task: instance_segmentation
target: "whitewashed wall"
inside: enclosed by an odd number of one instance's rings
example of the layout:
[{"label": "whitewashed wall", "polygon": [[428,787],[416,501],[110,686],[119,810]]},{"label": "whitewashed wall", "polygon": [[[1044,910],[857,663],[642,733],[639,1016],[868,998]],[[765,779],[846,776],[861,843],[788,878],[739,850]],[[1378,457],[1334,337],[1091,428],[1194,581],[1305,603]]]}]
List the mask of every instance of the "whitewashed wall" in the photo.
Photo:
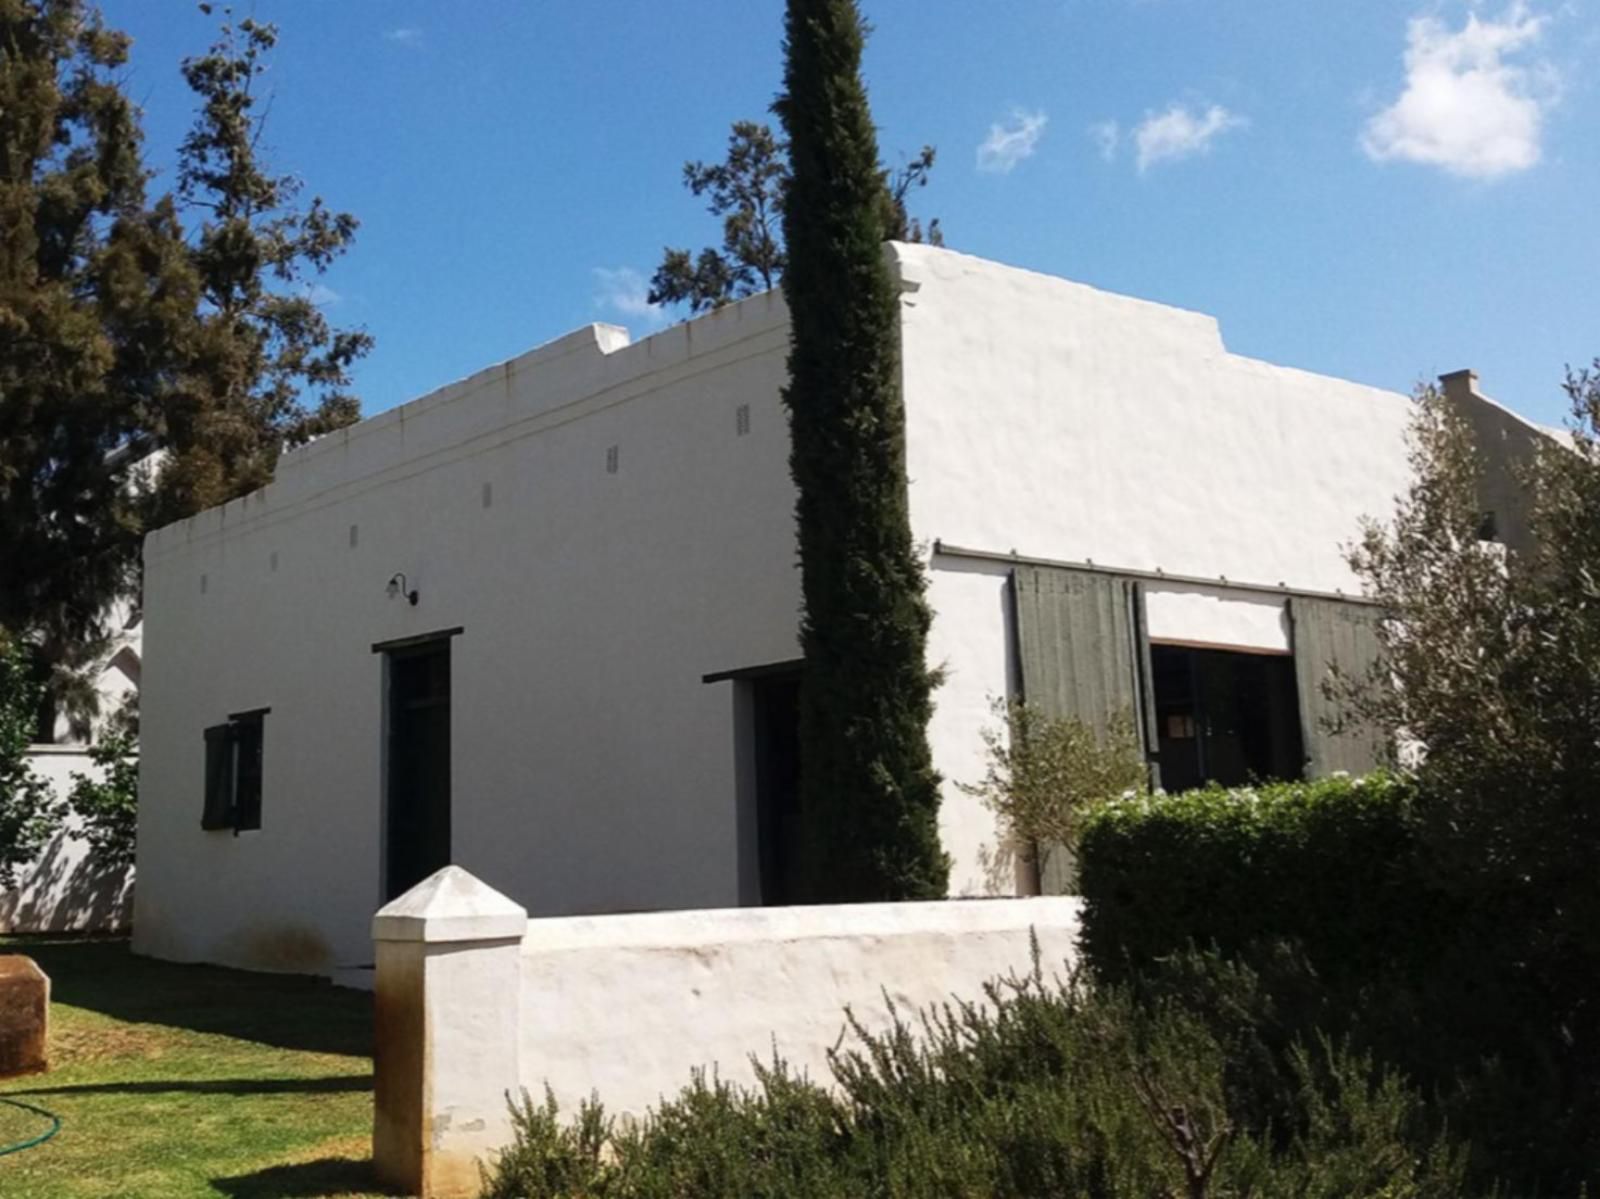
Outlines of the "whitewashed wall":
[{"label": "whitewashed wall", "polygon": [[[321,973],[371,962],[366,922],[380,900],[382,660],[373,643],[460,626],[452,645],[454,858],[539,914],[739,904],[741,839],[752,831],[734,787],[734,687],[701,684],[703,674],[796,657],[797,597],[786,428],[777,396],[787,350],[784,311],[776,295],[759,297],[629,346],[623,330],[593,326],[288,455],[269,488],[151,535],[146,544],[146,632],[137,950],[165,957]],[[262,829],[240,835],[202,831],[203,729],[235,712],[266,706]],[[396,570],[421,592],[415,608],[384,593]],[[739,435],[738,406],[749,404],[748,435]]]},{"label": "whitewashed wall", "polygon": [[[159,956],[328,973],[369,961],[364,918],[380,899],[382,664],[371,644],[453,627],[454,857],[538,915],[741,904],[756,896],[748,765],[737,756],[738,688],[700,677],[795,658],[798,592],[782,386],[788,330],[781,297],[767,294],[628,345],[623,330],[594,325],[287,456],[272,487],[152,535],[147,542],[143,795],[136,947]],[[1213,319],[930,247],[892,246],[889,253],[904,282],[902,337],[913,531],[929,555],[934,623],[928,656],[946,671],[929,734],[946,787],[941,823],[956,895],[1010,893],[1011,865],[998,857],[992,816],[958,787],[982,776],[980,730],[1009,686],[1005,564],[933,553],[933,544],[1217,580],[1151,585],[1150,633],[1157,638],[1284,649],[1283,600],[1222,581],[1331,592],[1357,589],[1340,553],[1364,515],[1385,515],[1405,482],[1406,397],[1228,354]],[[200,831],[204,728],[235,712],[267,706],[263,829],[240,836]],[[386,597],[383,584],[400,570],[422,594],[416,608]],[[739,406],[749,405],[749,435],[739,435]]]},{"label": "whitewashed wall", "polygon": [[890,1003],[915,1028],[917,1011],[958,999],[981,1002],[986,981],[1031,972],[1033,937],[1046,978],[1064,977],[1076,955],[1079,901],[1068,898],[718,910],[527,920],[521,909],[456,867],[443,870],[378,912],[373,924],[378,960],[375,1161],[386,1181],[425,1196],[476,1194],[477,1162],[510,1140],[504,1095],[524,1089],[541,1100],[547,1086],[570,1117],[579,1103],[597,1093],[610,1114],[639,1116],[686,1085],[696,1068],[745,1086],[754,1082],[751,1054],[769,1062],[775,1052],[819,1084],[831,1084],[827,1050],[847,1040],[845,1008],[873,1032],[890,1026]]},{"label": "whitewashed wall", "polygon": [[[70,814],[34,862],[20,870],[16,887],[0,890],[0,933],[41,933],[125,930],[132,912],[132,870],[106,870],[90,860],[88,844],[81,838],[78,818]],[[29,752],[29,768],[46,782],[58,799],[64,799],[71,787],[74,773],[97,778],[101,773],[82,746],[36,746]]]},{"label": "whitewashed wall", "polygon": [[[982,551],[1305,590],[1359,592],[1340,550],[1356,537],[1362,515],[1387,516],[1408,478],[1404,441],[1411,403],[1402,395],[1243,358],[1226,351],[1215,319],[942,250],[900,245],[894,249],[906,290],[902,326],[913,532],[930,550],[931,602],[937,614],[928,654],[946,673],[931,730],[936,764],[947,780],[941,822],[957,895],[1011,890],[1009,862],[997,862],[992,816],[956,785],[981,778],[983,765],[976,728],[990,721],[989,699],[1008,691],[1006,566],[931,553],[933,542]],[[1153,583],[1149,605],[1150,633],[1154,638],[1287,649],[1282,599],[1236,589]]]}]

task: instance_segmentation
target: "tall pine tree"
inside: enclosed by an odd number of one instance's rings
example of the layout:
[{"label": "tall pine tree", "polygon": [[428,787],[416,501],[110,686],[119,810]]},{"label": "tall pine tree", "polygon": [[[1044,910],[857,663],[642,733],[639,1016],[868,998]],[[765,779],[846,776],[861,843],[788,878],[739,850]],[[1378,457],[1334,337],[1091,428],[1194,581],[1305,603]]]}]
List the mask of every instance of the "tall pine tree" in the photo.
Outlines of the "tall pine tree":
[{"label": "tall pine tree", "polygon": [[790,418],[803,598],[802,637],[805,671],[801,694],[801,882],[811,900],[856,901],[936,898],[946,893],[948,864],[937,839],[938,784],[926,737],[934,678],[924,658],[929,615],[922,564],[914,551],[908,512],[904,410],[899,386],[897,289],[883,251],[889,207],[860,63],[865,31],[855,0],[787,0],[785,91],[776,106],[789,140],[792,173],[783,219],[789,262],[782,281],[793,324],[785,402]]},{"label": "tall pine tree", "polygon": [[192,258],[202,289],[186,388],[170,398],[163,412],[162,441],[170,450],[149,519],[159,525],[235,498],[271,481],[281,451],[358,420],[360,403],[349,391],[351,365],[370,350],[373,341],[365,331],[335,329],[317,302],[314,280],[350,247],[359,223],[353,215],[330,210],[319,196],[301,205],[302,183],[292,175],[275,173],[262,157],[260,143],[264,118],[259,87],[277,38],[277,27],[248,18],[236,19],[225,7],[218,39],[204,55],[184,60],[181,72],[200,103],[196,121],[179,149],[178,198],[197,223]]},{"label": "tall pine tree", "polygon": [[[69,664],[74,648],[95,637],[108,603],[127,588],[136,558],[139,530],[128,493],[136,446],[171,388],[198,292],[170,203],[147,209],[138,114],[118,83],[129,43],[80,0],[0,0],[0,626],[28,644],[39,678],[52,678]],[[48,700],[39,724],[54,724]]]}]

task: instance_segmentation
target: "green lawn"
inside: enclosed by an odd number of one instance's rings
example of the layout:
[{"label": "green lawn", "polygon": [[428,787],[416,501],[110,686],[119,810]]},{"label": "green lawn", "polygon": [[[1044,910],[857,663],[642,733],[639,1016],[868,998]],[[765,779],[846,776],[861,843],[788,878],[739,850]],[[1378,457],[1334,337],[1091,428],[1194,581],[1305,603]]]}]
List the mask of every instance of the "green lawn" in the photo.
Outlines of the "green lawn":
[{"label": "green lawn", "polygon": [[[370,1173],[372,1085],[370,997],[304,979],[160,963],[133,957],[122,940],[0,939],[0,952],[28,953],[53,980],[50,1073],[0,1084],[0,1094],[25,1100],[62,1116],[63,1131],[38,1148],[0,1158],[0,1195],[7,1199],[181,1199],[195,1195],[279,1199],[379,1195]],[[12,1143],[44,1129],[48,1123],[0,1104],[0,1144]]]}]

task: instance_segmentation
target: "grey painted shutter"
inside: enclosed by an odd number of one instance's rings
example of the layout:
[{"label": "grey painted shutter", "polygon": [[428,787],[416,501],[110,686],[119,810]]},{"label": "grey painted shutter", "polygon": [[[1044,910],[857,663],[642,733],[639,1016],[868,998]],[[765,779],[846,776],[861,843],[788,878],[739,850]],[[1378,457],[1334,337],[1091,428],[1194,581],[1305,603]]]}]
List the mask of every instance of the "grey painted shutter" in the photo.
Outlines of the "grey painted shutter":
[{"label": "grey painted shutter", "polygon": [[1140,715],[1135,668],[1135,644],[1128,582],[1111,576],[1056,568],[1020,566],[1014,576],[1018,641],[1023,699],[1053,716],[1075,717],[1103,736],[1111,717],[1118,712]]},{"label": "grey painted shutter", "polygon": [[[1012,576],[1022,698],[1052,716],[1076,718],[1104,737],[1111,717],[1121,712],[1129,715],[1143,744],[1146,733],[1138,663],[1145,652],[1135,634],[1135,606],[1140,598],[1134,584],[1114,576],[1050,567],[1018,566]],[[1045,847],[1039,882],[1044,894],[1061,894],[1069,888],[1076,872],[1071,856],[1061,846]]]},{"label": "grey painted shutter", "polygon": [[1343,702],[1327,696],[1323,689],[1331,667],[1337,665],[1343,676],[1364,678],[1380,654],[1375,630],[1379,612],[1372,605],[1297,596],[1290,600],[1294,659],[1308,776],[1316,779],[1341,771],[1360,775],[1382,764],[1386,756],[1383,736],[1374,730],[1356,725]]},{"label": "grey painted shutter", "polygon": [[234,799],[233,736],[231,725],[226,723],[205,729],[205,789],[201,828],[210,830],[232,827]]}]

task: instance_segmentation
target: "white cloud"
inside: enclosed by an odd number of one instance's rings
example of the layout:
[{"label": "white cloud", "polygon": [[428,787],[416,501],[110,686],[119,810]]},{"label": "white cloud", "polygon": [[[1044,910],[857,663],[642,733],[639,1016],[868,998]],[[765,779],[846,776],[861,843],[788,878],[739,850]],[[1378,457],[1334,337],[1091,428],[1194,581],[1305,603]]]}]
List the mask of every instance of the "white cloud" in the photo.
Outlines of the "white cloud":
[{"label": "white cloud", "polygon": [[1042,111],[1029,112],[1018,108],[1013,112],[1010,125],[992,124],[987,137],[977,149],[977,168],[982,171],[1005,174],[1013,170],[1020,162],[1033,155],[1047,123],[1047,115]]},{"label": "white cloud", "polygon": [[595,301],[598,306],[622,317],[643,322],[648,326],[660,325],[666,321],[667,315],[663,307],[649,302],[649,286],[647,280],[636,270],[630,267],[609,268],[598,267],[593,269],[597,287]]},{"label": "white cloud", "polygon": [[1208,151],[1212,142],[1227,130],[1247,125],[1247,120],[1218,105],[1211,105],[1203,114],[1197,115],[1186,106],[1174,103],[1164,113],[1149,113],[1134,131],[1133,137],[1137,147],[1137,165],[1141,173],[1157,163],[1185,158]]},{"label": "white cloud", "polygon": [[1401,160],[1436,166],[1456,175],[1488,179],[1531,168],[1540,159],[1543,116],[1555,99],[1559,81],[1553,69],[1543,64],[1531,68],[1506,61],[1538,41],[1549,18],[1533,14],[1524,0],[1514,0],[1498,20],[1482,20],[1472,12],[1461,29],[1452,32],[1437,16],[1420,16],[1409,21],[1405,87],[1397,101],[1368,120],[1361,139],[1362,148],[1374,161]]},{"label": "white cloud", "polygon": [[321,283],[313,283],[306,289],[306,298],[315,306],[330,306],[342,302],[343,297],[333,289]]},{"label": "white cloud", "polygon": [[1090,125],[1087,132],[1097,146],[1102,159],[1110,163],[1115,157],[1121,141],[1121,131],[1119,123],[1115,120],[1107,120]]},{"label": "white cloud", "polygon": [[416,27],[399,27],[387,31],[382,35],[386,40],[405,45],[418,45],[422,40],[423,34],[421,29]]}]

